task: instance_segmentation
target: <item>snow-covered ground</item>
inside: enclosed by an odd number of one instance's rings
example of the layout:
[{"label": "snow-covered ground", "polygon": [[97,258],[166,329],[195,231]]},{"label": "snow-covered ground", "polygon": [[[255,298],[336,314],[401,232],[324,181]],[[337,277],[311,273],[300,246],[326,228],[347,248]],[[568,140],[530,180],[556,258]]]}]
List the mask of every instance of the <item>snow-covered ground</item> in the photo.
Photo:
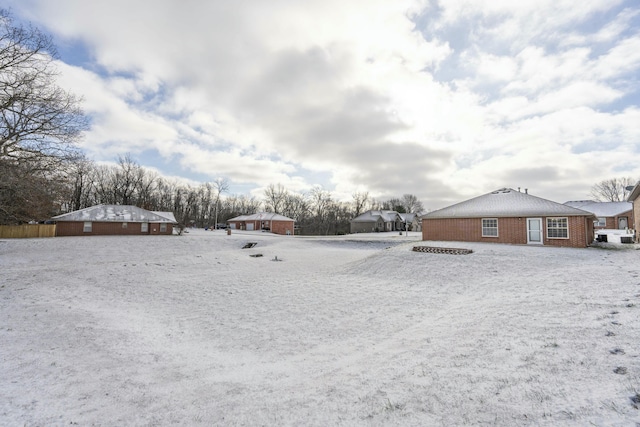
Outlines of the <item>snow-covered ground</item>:
[{"label": "snow-covered ground", "polygon": [[[420,236],[389,233],[327,237],[289,237],[260,233],[193,230],[184,236],[73,237],[0,241],[0,425],[318,425],[435,425],[561,426],[565,425],[632,426],[640,422],[640,250],[630,246],[580,249],[418,241]],[[431,254],[410,251],[415,244],[473,249],[470,255]],[[254,248],[241,249],[248,242],[258,243]]]}]

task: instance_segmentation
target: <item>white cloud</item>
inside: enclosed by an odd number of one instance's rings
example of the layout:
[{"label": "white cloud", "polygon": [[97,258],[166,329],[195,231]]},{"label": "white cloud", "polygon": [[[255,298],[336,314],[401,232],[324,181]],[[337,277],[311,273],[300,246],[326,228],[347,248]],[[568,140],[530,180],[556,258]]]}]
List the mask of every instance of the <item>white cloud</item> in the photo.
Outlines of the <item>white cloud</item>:
[{"label": "white cloud", "polygon": [[[289,0],[225,2],[119,1],[102,2],[29,0],[13,3],[17,13],[26,13],[58,38],[85,46],[95,62],[79,67],[61,64],[63,85],[84,96],[84,106],[93,123],[83,146],[99,160],[127,152],[139,153],[151,150],[182,168],[186,177],[193,173],[214,178],[224,174],[234,182],[261,188],[276,182],[300,191],[319,183],[345,197],[361,187],[383,198],[414,192],[427,206],[521,183],[502,182],[509,179],[523,181],[522,186],[542,188],[561,199],[579,197],[562,192],[584,191],[614,169],[610,166],[593,172],[599,156],[617,165],[633,154],[638,134],[638,94],[633,82],[640,68],[640,43],[637,32],[638,7],[631,1],[597,0],[576,6],[571,0],[496,0],[396,1],[377,0],[293,2]],[[609,138],[617,140],[616,153],[599,151]],[[307,172],[330,176],[326,182],[315,182]],[[636,166],[627,166],[628,175],[640,175]]]}]

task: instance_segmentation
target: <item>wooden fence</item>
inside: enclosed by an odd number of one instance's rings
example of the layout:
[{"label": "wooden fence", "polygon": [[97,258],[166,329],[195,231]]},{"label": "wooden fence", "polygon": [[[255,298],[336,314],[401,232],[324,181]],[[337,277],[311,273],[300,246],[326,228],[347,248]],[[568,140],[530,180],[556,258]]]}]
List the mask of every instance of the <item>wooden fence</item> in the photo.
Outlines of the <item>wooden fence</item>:
[{"label": "wooden fence", "polygon": [[56,233],[56,224],[24,224],[26,225],[8,226],[0,226],[0,238],[34,238],[55,237]]}]

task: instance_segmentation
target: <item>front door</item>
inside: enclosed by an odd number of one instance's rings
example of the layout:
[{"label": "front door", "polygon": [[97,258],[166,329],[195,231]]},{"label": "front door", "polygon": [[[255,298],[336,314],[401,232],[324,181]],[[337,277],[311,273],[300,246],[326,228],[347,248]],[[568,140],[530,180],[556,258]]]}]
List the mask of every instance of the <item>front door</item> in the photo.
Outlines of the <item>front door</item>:
[{"label": "front door", "polygon": [[527,218],[527,244],[543,244],[542,233],[542,218]]},{"label": "front door", "polygon": [[627,228],[628,226],[628,221],[627,217],[619,217],[618,220],[619,224],[618,229],[623,230]]}]

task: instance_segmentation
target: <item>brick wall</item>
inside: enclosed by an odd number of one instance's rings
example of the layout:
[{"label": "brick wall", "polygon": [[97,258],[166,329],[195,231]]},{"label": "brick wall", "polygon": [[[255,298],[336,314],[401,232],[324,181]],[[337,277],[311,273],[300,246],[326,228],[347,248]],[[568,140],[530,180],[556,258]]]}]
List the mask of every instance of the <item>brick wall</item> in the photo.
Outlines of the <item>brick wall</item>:
[{"label": "brick wall", "polygon": [[141,232],[141,223],[130,222],[124,228],[121,222],[92,222],[92,232],[84,232],[84,222],[77,222],[59,221],[56,226],[56,236],[105,235],[171,235],[173,231],[173,225],[168,223],[166,232],[160,232],[160,223],[149,223],[147,232]]},{"label": "brick wall", "polygon": [[637,198],[637,199],[633,201],[633,218],[634,218],[633,222],[633,226],[636,232],[635,234],[636,238],[635,239],[636,243],[640,243],[640,198]]},{"label": "brick wall", "polygon": [[287,234],[294,235],[294,221],[271,221],[271,232],[276,234],[287,235]]},{"label": "brick wall", "polygon": [[[422,228],[422,240],[481,242],[511,244],[527,244],[527,231],[526,218],[498,218],[498,237],[482,237],[482,218],[450,219],[423,219]],[[543,237],[543,244],[551,246],[572,247],[585,247],[593,241],[594,235],[592,218],[580,216],[578,217],[568,217],[569,239],[548,239],[546,233],[546,217],[542,217]]]},{"label": "brick wall", "polygon": [[621,218],[627,218],[627,225],[630,229],[634,227],[634,213],[633,209],[612,217],[606,217],[606,226],[594,227],[597,229],[619,229],[619,222]]}]

